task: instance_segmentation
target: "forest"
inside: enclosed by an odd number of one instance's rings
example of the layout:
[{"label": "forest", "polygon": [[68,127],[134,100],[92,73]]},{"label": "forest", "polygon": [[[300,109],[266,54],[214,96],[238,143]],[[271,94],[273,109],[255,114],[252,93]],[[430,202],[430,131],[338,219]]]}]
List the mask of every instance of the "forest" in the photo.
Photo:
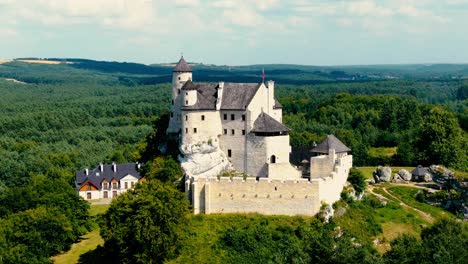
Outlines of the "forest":
[{"label": "forest", "polygon": [[[153,143],[161,139],[161,123],[170,106],[170,80],[171,68],[163,65],[146,65],[73,59],[66,60],[75,64],[44,65],[14,61],[0,66],[0,263],[48,263],[50,256],[66,251],[97,222],[102,221],[102,236],[108,245],[135,253],[135,258],[127,260],[122,255],[122,262],[144,262],[148,259],[168,260],[182,257],[180,250],[156,241],[153,248],[143,252],[127,249],[128,233],[114,234],[108,230],[116,227],[116,220],[133,221],[113,204],[101,221],[88,217],[89,204],[76,195],[74,187],[74,172],[86,168],[92,168],[101,162],[128,162],[145,161],[150,183],[138,187],[135,193],[142,193],[138,199],[129,194],[115,201],[134,211],[150,195],[152,207],[133,212],[135,217],[154,214],[162,200],[174,201],[173,214],[166,226],[148,222],[148,230],[172,234],[196,232],[183,229],[182,218],[202,226],[204,222],[229,221],[233,219],[193,217],[188,216],[188,205],[170,179],[179,173],[177,162],[161,160]],[[351,67],[335,68],[268,65],[237,67],[198,65],[193,73],[197,81],[223,81],[260,82],[260,69],[264,67],[268,78],[276,81],[278,99],[283,106],[284,123],[291,128],[291,145],[295,148],[309,148],[328,134],[334,134],[351,148],[356,166],[390,165],[409,166],[439,164],[461,171],[467,171],[468,87],[468,82],[459,76],[466,75],[466,68],[440,65],[431,67]],[[222,252],[223,261],[248,263],[253,259],[265,257],[265,262],[321,262],[313,257],[322,256],[334,263],[364,259],[368,262],[397,262],[402,253],[393,250],[404,250],[409,259],[432,249],[428,246],[444,234],[460,234],[457,238],[462,245],[467,244],[466,225],[443,222],[422,230],[421,237],[403,237],[393,242],[392,250],[383,257],[373,249],[369,241],[357,242],[363,247],[355,247],[350,237],[334,238],[336,223],[325,224],[316,219],[272,218],[257,216],[232,216],[242,223],[228,232],[220,230],[219,239],[211,245]],[[194,243],[182,236],[175,236],[168,239],[173,245]],[[397,148],[392,156],[375,155],[375,149]],[[343,247],[346,257],[325,250],[331,247]],[[142,233],[135,245],[146,244]]]}]

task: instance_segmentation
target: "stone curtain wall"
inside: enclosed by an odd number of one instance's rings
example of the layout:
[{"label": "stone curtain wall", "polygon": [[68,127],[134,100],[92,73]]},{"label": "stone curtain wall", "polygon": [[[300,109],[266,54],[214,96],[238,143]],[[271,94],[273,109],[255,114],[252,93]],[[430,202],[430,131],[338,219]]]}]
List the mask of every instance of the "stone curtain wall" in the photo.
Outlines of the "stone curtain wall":
[{"label": "stone curtain wall", "polygon": [[216,178],[201,178],[191,183],[192,195],[192,199],[195,213],[203,212],[207,214],[214,213],[258,213],[268,215],[306,215],[310,216],[314,215],[319,211],[321,204],[319,198],[319,185],[306,179],[281,181],[265,179],[261,179],[257,181],[253,178],[248,178],[244,180],[240,177],[234,177],[232,180],[226,177],[219,180]]},{"label": "stone curtain wall", "polygon": [[338,201],[341,197],[341,193],[346,182],[348,177],[349,171],[352,166],[352,155],[347,155],[349,156],[344,156],[336,160],[336,162],[333,171],[329,175],[331,176],[315,179],[311,178],[311,181],[318,183],[319,188],[319,197],[320,201],[323,201],[330,205]]}]

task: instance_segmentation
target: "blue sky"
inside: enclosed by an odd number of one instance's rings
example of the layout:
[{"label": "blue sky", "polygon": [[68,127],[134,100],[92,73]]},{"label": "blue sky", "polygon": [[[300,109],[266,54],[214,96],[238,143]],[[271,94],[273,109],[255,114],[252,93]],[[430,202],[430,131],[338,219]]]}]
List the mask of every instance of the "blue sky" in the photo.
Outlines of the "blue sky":
[{"label": "blue sky", "polygon": [[144,63],[175,62],[182,52],[187,60],[210,64],[235,65],[277,63],[321,65],[424,63],[468,63],[468,0],[379,0],[318,1],[292,0],[212,0],[176,0],[168,1],[146,0],[0,0],[0,59],[30,56],[39,57],[67,57],[139,62]]}]

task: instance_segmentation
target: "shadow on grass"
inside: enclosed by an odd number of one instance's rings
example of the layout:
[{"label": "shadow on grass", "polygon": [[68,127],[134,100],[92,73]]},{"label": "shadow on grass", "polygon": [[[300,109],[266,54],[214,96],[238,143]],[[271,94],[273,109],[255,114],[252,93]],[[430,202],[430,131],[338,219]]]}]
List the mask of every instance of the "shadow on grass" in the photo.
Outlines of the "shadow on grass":
[{"label": "shadow on grass", "polygon": [[89,251],[80,255],[78,263],[83,264],[91,264],[98,263],[103,264],[120,263],[117,259],[107,252],[107,251],[103,246],[99,245],[96,249],[92,250]]}]

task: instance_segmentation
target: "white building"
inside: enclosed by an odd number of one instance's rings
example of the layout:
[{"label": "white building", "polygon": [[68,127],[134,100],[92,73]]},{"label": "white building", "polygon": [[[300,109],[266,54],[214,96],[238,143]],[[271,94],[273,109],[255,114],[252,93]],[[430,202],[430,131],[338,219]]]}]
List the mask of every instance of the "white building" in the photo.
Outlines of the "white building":
[{"label": "white building", "polygon": [[[346,154],[350,150],[333,136],[329,137],[312,151],[321,155],[311,158],[311,179],[301,179],[301,172],[289,163],[289,156],[291,149],[289,142],[289,129],[282,124],[282,107],[275,97],[273,81],[257,83],[193,83],[192,78],[192,69],[182,57],[173,70],[172,95],[172,106],[167,134],[178,140],[181,153],[180,161],[185,174],[185,191],[194,208],[194,213],[253,213],[291,215],[313,215],[318,212],[323,201],[329,204],[338,201],[352,164],[352,156]],[[219,177],[222,173],[236,171],[235,175],[244,177]]]},{"label": "white building", "polygon": [[139,167],[139,164],[114,164],[107,165],[101,164],[92,170],[86,169],[83,171],[76,172],[75,179],[75,186],[80,196],[87,200],[106,198],[113,198],[133,188],[138,181],[142,179],[138,171]]},{"label": "white building", "polygon": [[[180,149],[185,156],[191,156],[187,162],[181,162],[188,176],[197,176],[200,172],[204,173],[221,164],[221,168],[214,169],[209,176],[216,176],[221,171],[231,168],[239,172],[252,176],[280,179],[295,179],[300,178],[300,172],[290,165],[289,160],[290,149],[289,142],[289,133],[290,129],[282,124],[282,107],[274,95],[274,82],[260,83],[193,83],[192,78],[192,69],[182,57],[173,71],[172,101],[171,116],[167,133],[178,137],[180,141]],[[205,168],[198,166],[200,162],[194,161],[193,156],[199,152],[199,146],[204,151],[212,154],[210,164]],[[198,168],[191,166],[190,162],[197,163]]]}]

